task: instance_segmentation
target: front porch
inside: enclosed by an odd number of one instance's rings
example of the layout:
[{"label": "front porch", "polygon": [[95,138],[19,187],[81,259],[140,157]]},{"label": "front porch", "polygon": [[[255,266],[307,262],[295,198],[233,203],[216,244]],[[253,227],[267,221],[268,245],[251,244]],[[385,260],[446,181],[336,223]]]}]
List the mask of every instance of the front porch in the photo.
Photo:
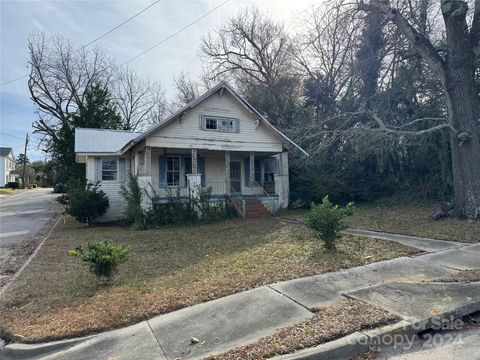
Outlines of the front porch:
[{"label": "front porch", "polygon": [[286,207],[288,203],[288,157],[286,153],[231,151],[227,150],[179,149],[152,147],[146,146],[132,156],[131,164],[133,172],[139,174],[139,179],[150,192],[156,203],[163,203],[172,195],[186,198],[198,196],[199,189],[210,189],[212,199],[223,199],[227,196],[234,199],[241,199],[256,198],[261,202],[276,202],[278,207]]}]

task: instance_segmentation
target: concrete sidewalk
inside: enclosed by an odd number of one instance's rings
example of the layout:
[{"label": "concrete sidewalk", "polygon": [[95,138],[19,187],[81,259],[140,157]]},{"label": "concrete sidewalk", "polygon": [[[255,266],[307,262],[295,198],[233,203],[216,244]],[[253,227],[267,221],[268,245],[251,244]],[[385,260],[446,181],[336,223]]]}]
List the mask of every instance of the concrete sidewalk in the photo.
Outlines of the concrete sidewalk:
[{"label": "concrete sidewalk", "polygon": [[[10,344],[0,351],[2,359],[120,359],[196,359],[223,352],[229,349],[250,343],[262,337],[273,334],[277,329],[305,320],[312,316],[311,308],[336,304],[348,298],[357,298],[396,313],[409,324],[418,321],[425,321],[425,317],[447,313],[454,313],[460,316],[480,309],[480,283],[463,284],[445,283],[419,283],[447,276],[465,268],[480,268],[480,246],[445,244],[445,250],[437,250],[433,253],[414,257],[404,257],[336,272],[287,281],[236,294],[156,317],[130,327],[83,338],[36,345]],[[199,343],[191,343],[191,337],[197,338]]]},{"label": "concrete sidewalk", "polygon": [[367,230],[350,228],[342,232],[345,234],[373,238],[397,242],[407,246],[410,246],[428,252],[434,252],[443,250],[459,248],[468,245],[464,243],[441,240],[429,238],[410,236],[405,235],[382,232]]}]

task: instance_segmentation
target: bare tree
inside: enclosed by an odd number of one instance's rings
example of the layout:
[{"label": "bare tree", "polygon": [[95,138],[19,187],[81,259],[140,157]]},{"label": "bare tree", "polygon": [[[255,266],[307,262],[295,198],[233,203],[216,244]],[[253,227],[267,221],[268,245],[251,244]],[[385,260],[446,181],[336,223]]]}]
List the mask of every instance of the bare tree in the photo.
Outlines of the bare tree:
[{"label": "bare tree", "polygon": [[283,25],[276,23],[266,15],[262,15],[257,9],[251,9],[243,12],[237,16],[233,17],[225,27],[217,29],[214,36],[210,35],[203,39],[201,50],[208,63],[208,70],[211,78],[230,77],[243,84],[263,84],[269,86],[274,86],[277,80],[289,72],[292,59],[292,45],[291,40],[286,33]]},{"label": "bare tree", "polygon": [[109,83],[112,73],[111,63],[99,49],[88,50],[84,49],[74,50],[71,43],[60,37],[47,38],[44,33],[36,33],[29,38],[30,66],[28,85],[31,97],[37,108],[39,119],[32,124],[35,132],[55,141],[57,137],[57,133],[61,126],[67,123],[69,115],[82,108],[85,102],[85,90],[94,84],[101,84],[105,86]]},{"label": "bare tree", "polygon": [[191,79],[188,74],[182,71],[178,76],[174,76],[173,80],[176,88],[176,103],[180,106],[184,105],[192,101],[200,95],[201,91],[201,86],[198,81]]},{"label": "bare tree", "polygon": [[[427,129],[415,132],[419,134],[445,128],[450,129],[450,142],[452,153],[452,162],[455,198],[455,211],[458,216],[470,219],[480,219],[480,213],[480,101],[478,87],[478,62],[480,50],[480,2],[476,1],[446,0],[441,2],[440,9],[443,17],[444,33],[445,42],[441,46],[430,38],[423,28],[418,26],[419,22],[409,19],[407,12],[394,7],[388,2],[372,0],[368,3],[360,1],[358,5],[359,10],[369,12],[376,12],[385,16],[412,45],[417,54],[426,62],[443,86],[447,100],[448,117],[445,122]],[[382,119],[371,112],[371,117],[377,122],[380,131],[388,132],[396,130],[388,127]],[[424,3],[420,10],[418,18],[425,18],[425,8],[429,9]],[[469,5],[474,7],[469,12]]]},{"label": "bare tree", "polygon": [[296,71],[306,77],[307,81],[305,85],[308,98],[307,105],[314,105],[318,119],[333,115],[338,109],[338,104],[351,97],[358,81],[355,71],[356,51],[355,43],[359,36],[361,28],[358,19],[352,17],[352,7],[344,4],[345,0],[338,0],[327,5],[323,4],[306,10],[302,19],[306,29],[297,35],[295,50],[294,64]]},{"label": "bare tree", "polygon": [[146,126],[160,122],[166,116],[166,105],[165,92],[159,83],[148,80],[141,77],[129,68],[121,68],[116,71],[114,84],[112,85],[115,103],[123,118],[125,130],[143,130]]}]

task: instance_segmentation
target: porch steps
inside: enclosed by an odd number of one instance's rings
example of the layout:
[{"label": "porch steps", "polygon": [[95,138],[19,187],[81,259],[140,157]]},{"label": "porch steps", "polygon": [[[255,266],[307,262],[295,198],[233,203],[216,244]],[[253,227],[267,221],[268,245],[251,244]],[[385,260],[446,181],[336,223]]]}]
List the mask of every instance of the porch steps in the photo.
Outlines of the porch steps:
[{"label": "porch steps", "polygon": [[264,218],[272,216],[271,212],[258,200],[256,199],[247,199],[245,205],[245,217],[251,219],[260,218]]}]

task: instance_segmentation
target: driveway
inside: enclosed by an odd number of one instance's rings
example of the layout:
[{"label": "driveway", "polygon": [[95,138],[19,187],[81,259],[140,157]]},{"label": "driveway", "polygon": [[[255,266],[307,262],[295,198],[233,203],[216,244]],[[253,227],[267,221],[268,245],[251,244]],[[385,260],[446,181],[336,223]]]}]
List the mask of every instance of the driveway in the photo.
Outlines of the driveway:
[{"label": "driveway", "polygon": [[51,188],[39,188],[15,195],[0,197],[0,287],[5,283],[9,276],[13,275],[38,245],[42,231],[46,229],[47,224],[55,215],[59,213],[61,206],[54,200],[59,194],[53,194]]}]

